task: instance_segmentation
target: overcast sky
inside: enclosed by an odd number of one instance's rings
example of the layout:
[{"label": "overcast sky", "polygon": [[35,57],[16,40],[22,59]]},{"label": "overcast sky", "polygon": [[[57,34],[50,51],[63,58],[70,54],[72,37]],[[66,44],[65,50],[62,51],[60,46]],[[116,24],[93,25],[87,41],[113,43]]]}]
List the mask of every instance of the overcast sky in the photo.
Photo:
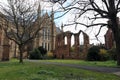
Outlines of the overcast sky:
[{"label": "overcast sky", "polygon": [[[70,31],[74,33],[76,33],[80,31],[78,30],[82,30],[88,34],[90,38],[90,43],[93,44],[91,43],[97,44],[101,42],[104,43],[104,36],[107,30],[107,28],[102,28],[102,29],[99,36],[98,35],[99,41],[96,40],[95,33],[96,35],[99,29],[98,26],[92,28],[91,26],[91,28],[87,28],[83,26],[79,25],[75,28],[74,25],[70,25],[72,26],[68,26],[64,27],[64,31]],[[70,23],[74,18],[74,14],[72,13],[70,13],[60,18],[56,19],[55,20],[56,26],[61,28],[62,23],[63,24]],[[42,4],[42,8],[45,8],[45,10],[49,12],[50,12],[51,9],[49,4],[47,3],[40,3]],[[57,13],[56,12],[55,17],[59,17],[57,16],[61,15],[61,13]],[[6,0],[0,0],[0,4],[2,1],[2,3],[6,3]],[[57,6],[59,5],[56,5],[55,8],[56,10],[57,8],[56,6]],[[84,17],[83,20],[81,19],[83,23],[84,21]],[[47,5],[46,9],[45,7]],[[83,39],[80,40],[83,41]]]},{"label": "overcast sky", "polygon": [[[102,28],[102,29],[98,37],[99,41],[97,40],[95,36],[98,32],[99,28],[98,26],[94,27],[96,26],[89,28],[84,27],[86,26],[78,25],[76,29],[74,26],[75,25],[70,25],[72,26],[68,26],[64,27],[64,31],[70,31],[74,33],[76,33],[80,31],[78,30],[82,30],[88,34],[90,38],[90,44],[95,43],[93,44],[97,44],[101,42],[101,43],[105,43],[104,36],[107,30],[107,28],[106,27]],[[68,22],[68,24],[72,22],[70,21],[73,21],[75,16],[74,12],[70,12],[70,13],[60,18],[55,20],[57,26],[58,25],[60,28],[61,24],[67,24]],[[78,21],[80,22],[85,23],[90,23],[90,21],[84,17],[80,17],[82,18]],[[98,20],[95,22],[107,22],[107,20]],[[55,13],[55,17],[61,15],[61,13],[57,13],[56,15]],[[69,2],[65,4],[65,5],[69,4],[70,0],[66,0]],[[93,16],[90,14],[86,14],[88,15],[84,15],[87,16]],[[57,4],[56,3],[55,7],[59,6]],[[99,1],[98,2],[99,4]]]},{"label": "overcast sky", "polygon": [[[66,26],[66,27],[64,27],[64,31],[70,31],[74,33],[76,33],[79,32],[79,30],[82,30],[87,33],[89,36],[90,37],[90,42],[92,44],[92,43],[97,44],[101,42],[101,43],[104,43],[104,36],[107,30],[107,28],[106,27],[102,28],[101,32],[100,33],[98,37],[99,38],[99,41],[96,38],[95,36],[97,33],[99,29],[97,25],[96,27],[87,28],[81,25],[78,25],[76,28],[75,27],[74,25],[71,25],[71,26]],[[63,16],[63,17],[55,20],[57,26],[59,26],[60,28],[61,24],[66,24],[66,23],[69,23],[69,20],[74,18],[71,18],[71,15],[65,15],[65,16]],[[100,41],[100,42],[99,41]]]}]

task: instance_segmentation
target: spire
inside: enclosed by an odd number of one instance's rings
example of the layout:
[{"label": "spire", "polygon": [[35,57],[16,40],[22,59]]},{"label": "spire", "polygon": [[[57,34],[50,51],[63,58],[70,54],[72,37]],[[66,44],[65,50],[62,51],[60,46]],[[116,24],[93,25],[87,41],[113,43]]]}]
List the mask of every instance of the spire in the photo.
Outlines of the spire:
[{"label": "spire", "polygon": [[51,18],[53,21],[54,23],[54,12],[52,7]]},{"label": "spire", "polygon": [[62,22],[61,27],[62,33],[63,31],[63,26],[64,28],[63,24]]},{"label": "spire", "polygon": [[41,16],[41,6],[39,2],[38,11],[37,9],[38,18],[42,17]]},{"label": "spire", "polygon": [[52,7],[51,18],[51,48],[52,52],[54,49],[54,41],[55,43],[54,38],[54,14],[53,9]]}]

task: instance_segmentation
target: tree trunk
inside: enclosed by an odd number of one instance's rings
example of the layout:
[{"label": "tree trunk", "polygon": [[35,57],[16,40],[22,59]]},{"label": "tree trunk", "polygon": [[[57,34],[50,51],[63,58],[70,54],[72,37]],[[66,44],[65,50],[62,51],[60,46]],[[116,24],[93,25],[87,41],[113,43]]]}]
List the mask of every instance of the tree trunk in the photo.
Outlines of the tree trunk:
[{"label": "tree trunk", "polygon": [[15,43],[15,46],[14,49],[15,47],[14,52],[14,58],[16,58],[16,53],[17,45]]},{"label": "tree trunk", "polygon": [[23,63],[23,49],[22,45],[19,45],[20,56],[19,59],[19,63]]},{"label": "tree trunk", "polygon": [[119,25],[120,27],[118,18],[115,18],[115,17],[111,19],[112,27],[111,27],[113,32],[116,45],[116,49],[117,59],[117,64],[119,67],[120,63],[120,30]]},{"label": "tree trunk", "polygon": [[120,40],[119,43],[116,44],[116,48],[117,56],[117,65],[120,66]]},{"label": "tree trunk", "polygon": [[117,60],[117,64],[119,67],[120,63],[120,29],[119,32],[116,32],[115,39],[116,44],[116,48]]}]

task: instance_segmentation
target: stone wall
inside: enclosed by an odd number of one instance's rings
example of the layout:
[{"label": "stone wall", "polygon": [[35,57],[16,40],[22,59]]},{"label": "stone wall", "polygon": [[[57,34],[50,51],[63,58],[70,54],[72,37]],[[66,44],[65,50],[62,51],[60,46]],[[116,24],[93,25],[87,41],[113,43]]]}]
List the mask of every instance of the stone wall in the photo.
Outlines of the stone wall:
[{"label": "stone wall", "polygon": [[105,45],[106,49],[111,49],[113,47],[114,43],[114,37],[111,29],[108,29],[108,30],[105,35]]},{"label": "stone wall", "polygon": [[[57,35],[56,37],[56,41],[55,45],[56,43],[54,55],[56,58],[65,59],[85,59],[86,57],[87,51],[89,47],[89,36],[85,33],[82,31],[77,32],[79,33],[72,33],[70,31],[64,32],[63,32]],[[79,37],[82,32],[83,34],[84,43],[82,52],[80,52],[80,42],[78,41],[80,41]],[[70,48],[71,50],[71,38],[72,34],[74,37],[74,43],[75,41],[74,46],[74,52],[71,52]],[[65,36],[67,39],[67,44],[65,44]]]},{"label": "stone wall", "polygon": [[1,47],[0,54],[0,60],[4,61],[9,60],[9,56],[10,50],[9,40],[5,35],[3,30],[0,30],[0,36],[1,34],[0,39],[0,49]]}]

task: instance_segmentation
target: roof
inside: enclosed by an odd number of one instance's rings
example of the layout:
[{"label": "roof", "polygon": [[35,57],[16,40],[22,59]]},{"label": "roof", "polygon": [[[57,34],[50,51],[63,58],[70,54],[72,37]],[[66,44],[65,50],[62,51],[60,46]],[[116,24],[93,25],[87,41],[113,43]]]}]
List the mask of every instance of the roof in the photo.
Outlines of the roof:
[{"label": "roof", "polygon": [[62,32],[59,27],[56,27],[56,31],[58,35],[59,34]]}]

